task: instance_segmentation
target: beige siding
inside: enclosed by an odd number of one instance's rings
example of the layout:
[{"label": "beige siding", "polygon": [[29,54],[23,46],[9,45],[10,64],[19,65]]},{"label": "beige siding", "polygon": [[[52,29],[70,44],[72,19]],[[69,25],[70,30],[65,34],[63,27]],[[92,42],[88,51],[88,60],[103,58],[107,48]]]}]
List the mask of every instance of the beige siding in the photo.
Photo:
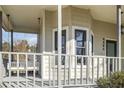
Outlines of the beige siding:
[{"label": "beige siding", "polygon": [[[122,36],[121,43],[122,41],[121,45],[122,43],[121,49],[122,57],[124,57],[124,35],[122,33]],[[124,71],[124,59],[122,62],[122,68]]]},{"label": "beige siding", "polygon": [[52,32],[52,28],[53,30],[52,25],[53,20],[54,21],[51,15],[52,15],[52,12],[48,11],[46,11],[46,19],[45,26],[46,24],[45,31],[46,29],[45,34],[45,52],[52,52],[52,34],[53,36]]},{"label": "beige siding", "polygon": [[105,47],[106,47],[104,42],[104,51],[103,48],[103,38],[108,39],[116,40],[117,38],[116,29],[114,24],[104,22],[95,20],[94,19],[93,23],[92,27],[93,25],[92,29],[93,28],[92,30],[94,34],[94,54],[97,55],[105,55]]},{"label": "beige siding", "polygon": [[122,48],[121,46],[122,57],[124,57],[124,35],[122,33],[122,40],[121,38],[122,42]]},{"label": "beige siding", "polygon": [[[93,19],[91,15],[90,10],[88,10],[77,8],[70,6],[65,8],[62,11],[62,23],[63,27],[65,26],[69,26],[69,37],[70,45],[69,43],[70,48],[69,46],[70,50],[72,48],[71,44],[72,36],[72,26],[86,27],[90,29],[89,30],[93,31],[94,37],[94,55],[105,55],[105,43],[104,46],[104,51],[103,48],[103,38],[107,39],[111,39],[116,40],[117,38],[116,28],[115,24],[105,22],[96,20]],[[45,33],[46,35],[45,34],[46,39],[45,37],[46,43],[45,41],[46,50],[44,51],[48,52],[52,52],[53,40],[53,29],[57,28],[57,11],[46,11],[46,29]],[[122,55],[124,55],[124,53],[123,48],[122,51]],[[123,41],[122,43],[122,48],[124,47]]]},{"label": "beige siding", "polygon": [[72,7],[71,10],[72,21],[72,25],[77,26],[81,26],[90,28],[91,23],[91,19],[90,12],[89,10],[86,10],[78,8]]}]

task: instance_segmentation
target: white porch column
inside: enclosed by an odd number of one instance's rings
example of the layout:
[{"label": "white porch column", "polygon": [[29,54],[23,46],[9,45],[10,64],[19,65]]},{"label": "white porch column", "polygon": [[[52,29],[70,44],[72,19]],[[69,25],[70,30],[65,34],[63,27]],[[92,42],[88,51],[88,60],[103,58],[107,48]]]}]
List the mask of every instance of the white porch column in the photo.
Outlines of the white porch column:
[{"label": "white porch column", "polygon": [[45,26],[46,28],[45,21],[45,9],[43,9],[42,14],[42,47],[43,49],[42,51],[44,54],[45,50]]},{"label": "white porch column", "polygon": [[[46,23],[46,19],[45,15],[46,17],[45,13],[45,9],[43,9],[42,12],[42,46],[41,44],[42,48],[42,53],[44,54],[45,52],[45,37]],[[42,61],[41,66],[41,73],[43,80],[46,76],[45,71],[45,65],[46,65],[45,61],[45,57],[43,54],[42,59],[41,63]]]},{"label": "white porch column", "polygon": [[61,69],[61,49],[62,39],[61,41],[62,38],[62,34],[61,36],[62,31],[61,33],[62,29],[62,6],[60,5],[58,5],[58,87],[62,86],[61,85],[61,71],[60,73]]},{"label": "white porch column", "polygon": [[[117,56],[120,58],[121,56],[121,5],[117,5],[117,41],[118,39],[117,46]],[[121,61],[119,58],[119,71],[121,71]]]},{"label": "white porch column", "polygon": [[0,11],[0,51],[2,51],[2,11]]},{"label": "white porch column", "polygon": [[[0,52],[2,51],[2,12],[0,10]],[[0,53],[0,83],[2,79],[2,54]]]}]

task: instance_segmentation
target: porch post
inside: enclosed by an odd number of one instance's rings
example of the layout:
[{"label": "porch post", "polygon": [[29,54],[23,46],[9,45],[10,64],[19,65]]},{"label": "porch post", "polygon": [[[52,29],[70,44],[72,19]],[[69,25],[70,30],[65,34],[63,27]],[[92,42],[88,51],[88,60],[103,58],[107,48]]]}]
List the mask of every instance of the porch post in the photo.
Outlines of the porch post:
[{"label": "porch post", "polygon": [[[9,51],[13,52],[13,30],[11,30],[11,50]],[[13,57],[14,58],[12,54],[11,56],[11,60],[13,61]]]},{"label": "porch post", "polygon": [[121,58],[120,60],[121,54],[121,5],[117,5],[117,28],[116,26],[117,30],[117,55],[119,58],[119,71],[121,71]]},{"label": "porch post", "polygon": [[0,51],[2,51],[2,11],[0,11]]},{"label": "porch post", "polygon": [[[2,11],[0,11],[0,52],[2,51]],[[0,83],[1,83],[3,75],[2,70],[2,64],[3,66],[2,61],[2,54],[0,53]]]},{"label": "porch post", "polygon": [[43,53],[45,52],[45,29],[46,27],[45,22],[46,24],[45,19],[46,19],[45,14],[45,8],[42,12],[42,41],[43,45],[42,43]]},{"label": "porch post", "polygon": [[[13,52],[13,30],[11,30],[11,52]],[[13,61],[13,56],[12,59]]]},{"label": "porch post", "polygon": [[62,24],[62,14],[61,16],[62,10],[62,6],[60,5],[58,5],[58,87],[62,86],[61,85],[61,75],[60,77],[61,73],[60,74],[61,66],[61,45],[62,41],[61,38],[62,40],[61,36]]},{"label": "porch post", "polygon": [[[42,54],[46,53],[45,52],[45,37],[46,23],[46,16],[45,9],[43,9],[42,12],[42,24],[40,23],[42,26]],[[42,55],[42,59],[41,63],[42,61],[41,66],[41,75],[42,79],[44,79],[46,75],[44,71],[45,71],[45,64],[46,66],[45,61],[45,57],[46,56]],[[43,86],[43,83],[42,84]]]}]

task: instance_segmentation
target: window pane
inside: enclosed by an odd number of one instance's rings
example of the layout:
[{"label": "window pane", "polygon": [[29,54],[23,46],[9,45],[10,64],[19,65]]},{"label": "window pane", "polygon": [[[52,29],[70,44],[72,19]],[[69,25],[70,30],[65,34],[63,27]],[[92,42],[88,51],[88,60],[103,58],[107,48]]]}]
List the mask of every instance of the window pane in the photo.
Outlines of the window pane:
[{"label": "window pane", "polygon": [[86,41],[86,31],[80,30],[75,30],[75,34],[76,46],[80,47],[84,47],[84,45]]},{"label": "window pane", "polygon": [[[62,30],[62,53],[66,53],[66,30]],[[55,39],[55,51],[59,50],[58,49],[58,32],[56,30],[55,35],[54,39],[55,37],[54,41]]]},{"label": "window pane", "polygon": [[85,48],[76,48],[76,54],[79,55],[85,55]]},{"label": "window pane", "polygon": [[36,52],[37,46],[37,34],[27,33],[22,33],[14,32],[13,35],[14,44],[13,45],[15,53],[16,52]]},{"label": "window pane", "polygon": [[6,31],[4,30],[6,29],[2,29],[2,51],[7,51],[5,52],[10,51],[11,41],[11,33]]}]

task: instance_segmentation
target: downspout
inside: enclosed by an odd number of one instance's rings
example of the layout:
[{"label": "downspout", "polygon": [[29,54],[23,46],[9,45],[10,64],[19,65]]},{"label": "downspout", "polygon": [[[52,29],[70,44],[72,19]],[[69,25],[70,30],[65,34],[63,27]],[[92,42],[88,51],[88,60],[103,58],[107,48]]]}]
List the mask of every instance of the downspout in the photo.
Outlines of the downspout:
[{"label": "downspout", "polygon": [[117,14],[116,12],[117,16],[117,20],[116,18],[117,26],[116,24],[117,28],[116,26],[117,34],[117,56],[119,59],[119,69],[117,70],[121,71],[121,58],[120,60],[121,56],[121,5],[117,5],[116,10],[117,8]]}]

